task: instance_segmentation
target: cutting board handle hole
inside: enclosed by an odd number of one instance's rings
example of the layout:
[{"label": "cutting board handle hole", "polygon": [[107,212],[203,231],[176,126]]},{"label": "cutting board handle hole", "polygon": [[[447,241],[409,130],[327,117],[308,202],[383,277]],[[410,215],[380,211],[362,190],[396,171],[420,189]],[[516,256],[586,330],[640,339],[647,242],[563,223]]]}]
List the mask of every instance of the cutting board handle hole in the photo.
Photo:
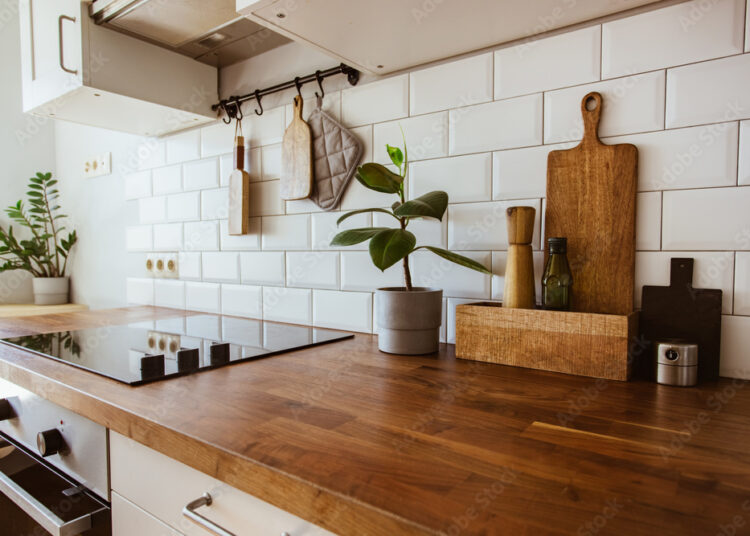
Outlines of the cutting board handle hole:
[{"label": "cutting board handle hole", "polygon": [[593,96],[587,96],[586,100],[585,101],[585,106],[586,110],[591,111],[595,111],[598,106],[598,100]]}]

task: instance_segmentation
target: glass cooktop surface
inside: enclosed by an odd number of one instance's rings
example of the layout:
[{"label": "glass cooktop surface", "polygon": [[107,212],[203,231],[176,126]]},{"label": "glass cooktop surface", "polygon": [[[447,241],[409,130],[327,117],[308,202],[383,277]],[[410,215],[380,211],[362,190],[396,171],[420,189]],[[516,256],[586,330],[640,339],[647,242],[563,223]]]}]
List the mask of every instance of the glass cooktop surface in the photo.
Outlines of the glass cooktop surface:
[{"label": "glass cooktop surface", "polygon": [[152,321],[10,338],[1,341],[133,386],[213,369],[232,364],[268,357],[290,351],[351,338],[353,334],[341,331],[214,315],[194,315],[196,316],[168,318]]}]

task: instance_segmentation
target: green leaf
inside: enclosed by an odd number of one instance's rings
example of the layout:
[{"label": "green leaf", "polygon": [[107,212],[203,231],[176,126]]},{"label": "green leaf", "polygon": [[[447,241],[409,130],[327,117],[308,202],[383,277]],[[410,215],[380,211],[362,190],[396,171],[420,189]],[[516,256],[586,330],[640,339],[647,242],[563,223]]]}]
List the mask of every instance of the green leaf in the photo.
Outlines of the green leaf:
[{"label": "green leaf", "polygon": [[432,191],[417,198],[406,202],[394,210],[394,214],[400,217],[429,217],[441,220],[447,208],[448,202],[448,194],[442,191]]},{"label": "green leaf", "polygon": [[380,232],[390,229],[383,227],[375,227],[371,228],[362,228],[352,229],[340,232],[332,239],[331,244],[333,246],[349,246],[357,244],[367,240],[371,238]]},{"label": "green leaf", "polygon": [[391,146],[386,143],[386,148],[389,156],[394,165],[400,168],[403,163],[404,159],[403,153],[400,148]]},{"label": "green leaf", "polygon": [[337,221],[337,225],[339,225],[348,218],[358,214],[372,212],[378,212],[387,214],[395,218],[391,212],[387,210],[379,208],[373,208],[369,209],[361,209],[349,212],[341,216]]},{"label": "green leaf", "polygon": [[459,265],[487,274],[493,273],[480,263],[472,259],[444,249],[430,246],[421,246],[416,249],[426,249],[434,253],[439,256]]},{"label": "green leaf", "polygon": [[385,166],[375,163],[367,163],[358,168],[356,177],[359,182],[369,189],[383,193],[399,193],[403,178],[389,170]]},{"label": "green leaf", "polygon": [[412,252],[416,243],[416,237],[410,232],[403,229],[389,229],[378,232],[372,239],[369,246],[370,255],[374,265],[383,271],[405,257]]}]

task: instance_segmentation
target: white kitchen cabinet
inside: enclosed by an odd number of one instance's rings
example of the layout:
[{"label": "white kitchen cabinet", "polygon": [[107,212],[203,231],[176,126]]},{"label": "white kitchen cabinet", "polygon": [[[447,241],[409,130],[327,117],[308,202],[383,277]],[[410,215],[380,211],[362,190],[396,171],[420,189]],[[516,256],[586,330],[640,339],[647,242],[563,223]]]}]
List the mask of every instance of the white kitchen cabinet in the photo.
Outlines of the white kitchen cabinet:
[{"label": "white kitchen cabinet", "polygon": [[88,14],[88,4],[79,0],[19,0],[23,93],[23,110],[34,114],[141,135],[158,136],[215,120],[216,115],[209,107],[218,100],[216,68],[195,61],[185,56],[96,25]]},{"label": "white kitchen cabinet", "polygon": [[309,0],[304,2],[284,0],[236,0],[237,11],[253,21],[294,40],[311,45],[323,52],[366,72],[383,74],[517,40],[653,3],[658,0],[622,0],[605,2],[601,0],[466,0],[455,2],[444,0],[425,0],[406,2],[402,0]]},{"label": "white kitchen cabinet", "polygon": [[[114,536],[143,533],[124,531],[125,523],[116,510],[134,506],[177,532],[165,534],[183,534],[187,536],[215,536],[215,534],[198,526],[183,515],[182,510],[190,502],[208,492],[213,497],[213,505],[199,508],[198,513],[237,536],[278,536],[285,532],[290,536],[333,536],[330,532],[250,495],[232,487],[117,433],[110,431],[110,457]],[[117,505],[116,496],[126,499],[129,504]],[[139,523],[146,523],[141,514]],[[159,531],[152,536],[161,536]]]},{"label": "white kitchen cabinet", "polygon": [[111,500],[112,528],[113,536],[182,536],[178,532],[174,530],[118,494],[112,493]]}]

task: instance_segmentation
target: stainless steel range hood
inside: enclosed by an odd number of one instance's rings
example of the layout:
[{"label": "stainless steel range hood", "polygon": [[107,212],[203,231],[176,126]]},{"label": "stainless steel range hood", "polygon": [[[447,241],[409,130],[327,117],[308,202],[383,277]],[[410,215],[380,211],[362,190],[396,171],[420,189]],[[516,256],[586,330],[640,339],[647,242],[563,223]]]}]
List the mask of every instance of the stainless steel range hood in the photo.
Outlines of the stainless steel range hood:
[{"label": "stainless steel range hood", "polygon": [[226,66],[259,54],[288,42],[288,39],[241,16],[235,10],[235,0],[139,0],[94,0],[90,6],[90,14],[94,22],[183,54],[201,62],[218,67]]}]

